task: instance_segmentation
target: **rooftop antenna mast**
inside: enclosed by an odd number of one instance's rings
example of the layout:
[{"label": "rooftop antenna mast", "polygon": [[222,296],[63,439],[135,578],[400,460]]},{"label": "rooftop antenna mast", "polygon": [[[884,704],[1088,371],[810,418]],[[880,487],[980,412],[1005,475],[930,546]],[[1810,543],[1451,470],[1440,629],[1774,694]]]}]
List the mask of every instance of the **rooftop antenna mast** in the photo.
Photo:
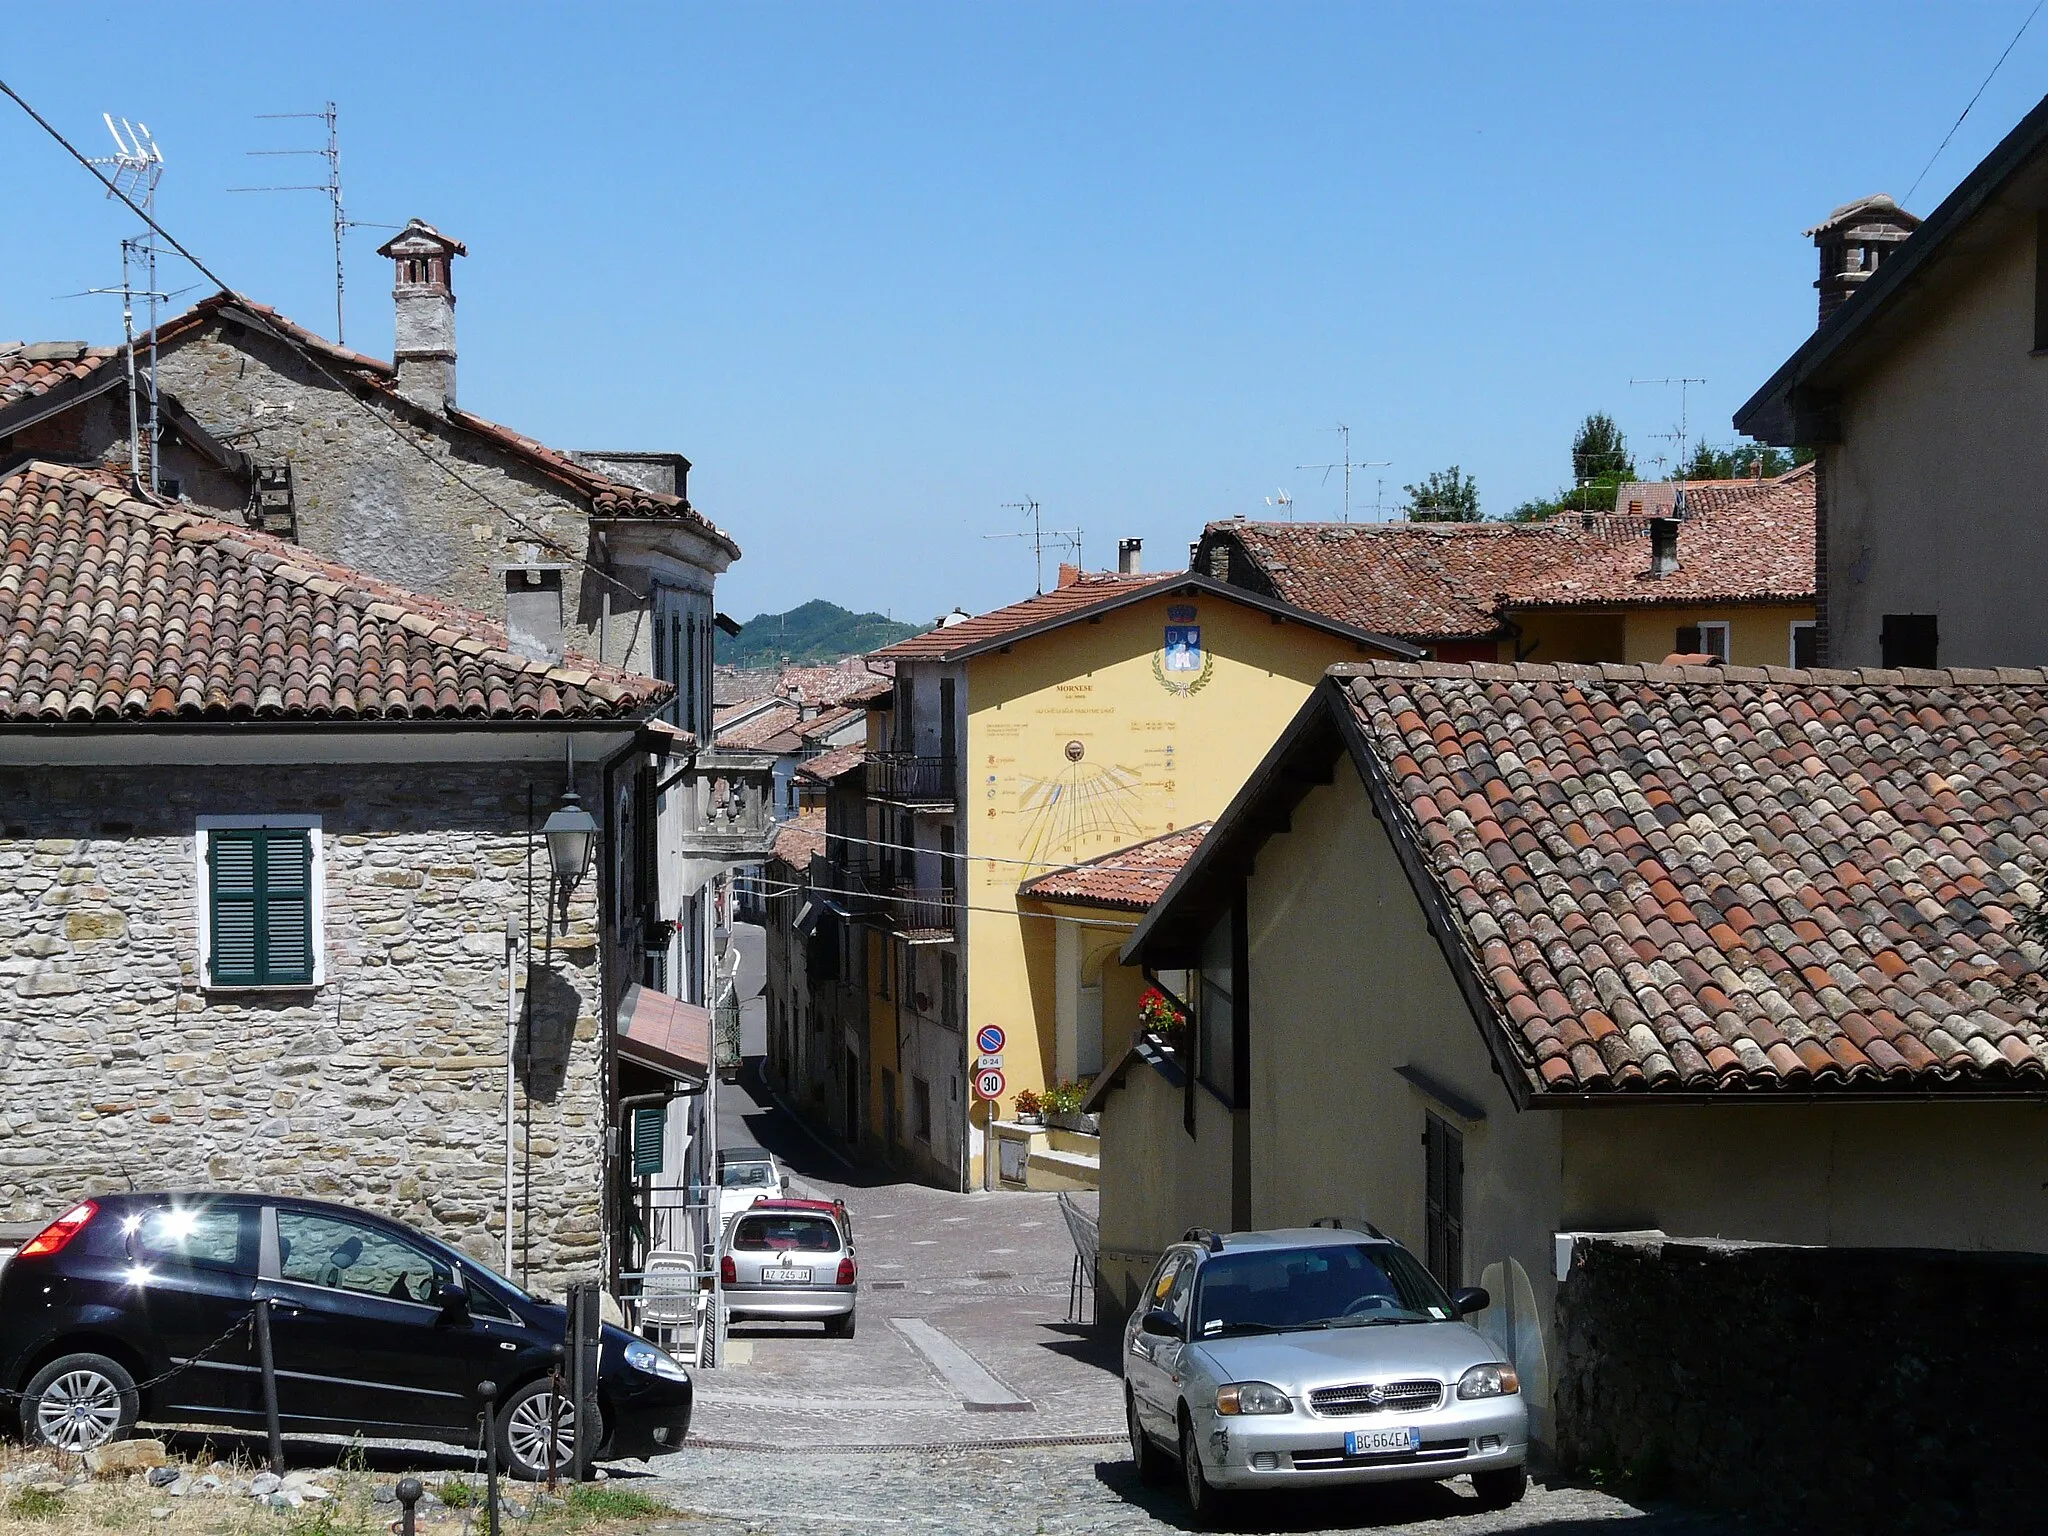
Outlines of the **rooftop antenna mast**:
[{"label": "rooftop antenna mast", "polygon": [[1681,392],[1681,416],[1675,431],[1647,434],[1654,439],[1673,442],[1681,477],[1687,462],[1687,445],[1689,438],[1688,394],[1690,384],[1709,382],[1703,377],[1684,376],[1656,379],[1630,378],[1629,385],[1677,386]]},{"label": "rooftop antenna mast", "polygon": [[[131,479],[139,487],[143,480],[141,441],[145,402],[149,442],[148,487],[153,495],[159,488],[160,413],[158,408],[157,361],[158,305],[166,296],[157,289],[157,236],[152,228],[122,241],[124,350],[128,396]],[[164,168],[164,156],[146,125],[102,113],[116,148],[113,156],[93,158],[92,164],[109,168],[110,198],[119,192],[141,208],[149,222],[154,225],[154,196]],[[148,309],[148,361],[145,375],[138,376],[135,353],[133,266],[139,262],[143,268]]]},{"label": "rooftop antenna mast", "polygon": [[323,147],[246,151],[251,157],[278,157],[301,156],[318,157],[326,161],[326,179],[318,183],[288,184],[252,187],[232,187],[226,190],[236,193],[313,191],[324,194],[330,200],[335,279],[336,343],[344,343],[344,242],[347,231],[357,228],[395,229],[399,226],[352,219],[346,216],[339,167],[338,117],[336,103],[328,100],[319,112],[257,114],[259,120],[319,120],[326,128],[326,141]]},{"label": "rooftop antenna mast", "polygon": [[1036,591],[1043,593],[1043,555],[1046,544],[1053,543],[1071,551],[1078,566],[1081,557],[1083,529],[1049,530],[1043,528],[1040,503],[1035,499],[1027,498],[1021,502],[1001,504],[1004,509],[1022,511],[1029,515],[1032,526],[1029,532],[986,534],[984,539],[1029,539],[1033,544],[1036,572]]},{"label": "rooftop antenna mast", "polygon": [[1288,522],[1293,522],[1294,499],[1285,488],[1276,491],[1275,495],[1264,498],[1266,505],[1278,508]]},{"label": "rooftop antenna mast", "polygon": [[1296,465],[1297,470],[1323,470],[1323,484],[1327,484],[1330,472],[1341,468],[1344,473],[1343,520],[1348,523],[1351,515],[1353,471],[1369,467],[1388,467],[1392,461],[1352,461],[1350,454],[1350,426],[1340,423],[1333,428],[1322,430],[1333,430],[1341,434],[1343,446],[1343,460],[1333,463]]}]

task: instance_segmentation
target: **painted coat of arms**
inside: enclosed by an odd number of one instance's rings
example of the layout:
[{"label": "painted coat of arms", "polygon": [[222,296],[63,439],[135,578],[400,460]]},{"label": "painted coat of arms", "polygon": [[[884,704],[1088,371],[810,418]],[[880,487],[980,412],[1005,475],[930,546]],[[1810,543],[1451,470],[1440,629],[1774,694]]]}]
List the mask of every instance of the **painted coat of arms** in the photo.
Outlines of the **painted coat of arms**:
[{"label": "painted coat of arms", "polygon": [[1214,657],[1203,649],[1200,625],[1192,623],[1170,623],[1165,626],[1162,649],[1153,654],[1152,667],[1156,680],[1169,692],[1183,697],[1193,694],[1209,683],[1213,673]]}]

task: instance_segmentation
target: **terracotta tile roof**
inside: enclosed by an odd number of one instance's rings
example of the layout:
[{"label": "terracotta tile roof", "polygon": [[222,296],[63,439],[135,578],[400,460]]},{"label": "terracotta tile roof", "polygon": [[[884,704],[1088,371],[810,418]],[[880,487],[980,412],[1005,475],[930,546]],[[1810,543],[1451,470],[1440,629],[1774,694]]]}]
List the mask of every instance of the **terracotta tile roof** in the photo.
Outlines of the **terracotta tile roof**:
[{"label": "terracotta tile roof", "polygon": [[1335,670],[1397,825],[1441,902],[1460,953],[1533,1089],[1561,1092],[1879,1089],[2048,1090],[2048,1034],[2039,1015],[2047,953],[2016,926],[2048,887],[2048,672],[1787,672],[1780,669],[1376,664]]},{"label": "terracotta tile roof", "polygon": [[467,411],[451,407],[445,414],[426,410],[397,393],[394,367],[388,362],[341,347],[290,320],[276,310],[239,295],[223,292],[210,297],[158,328],[159,345],[167,345],[223,317],[221,311],[240,311],[323,359],[345,377],[375,392],[383,402],[403,411],[438,418],[490,442],[589,500],[592,517],[676,521],[724,546],[735,559],[740,555],[736,542],[682,498],[652,491],[609,477],[559,451]]},{"label": "terracotta tile roof", "polygon": [[820,784],[829,784],[862,767],[866,761],[867,751],[865,742],[854,742],[806,760],[795,769],[795,777]]},{"label": "terracotta tile roof", "polygon": [[86,377],[120,354],[119,348],[43,343],[0,343],[0,410],[41,394],[61,384]]},{"label": "terracotta tile roof", "polygon": [[801,742],[795,730],[799,712],[794,705],[778,703],[729,727],[715,728],[714,740],[718,746],[738,750],[792,752],[799,750]]},{"label": "terracotta tile roof", "polygon": [[844,705],[824,709],[811,719],[801,724],[798,734],[806,744],[814,744],[822,737],[855,721],[865,722],[867,711],[863,705]]},{"label": "terracotta tile roof", "polygon": [[1332,524],[1229,522],[1208,525],[1203,544],[1233,543],[1252,567],[1247,575],[1293,605],[1422,644],[1502,635],[1502,610],[1558,606],[1812,600],[1814,589],[1814,492],[1810,466],[1771,481],[1695,482],[1688,487],[1689,516],[1680,530],[1680,570],[1659,580],[1648,577],[1650,504],[1642,514],[1559,515],[1539,524],[1441,523]]},{"label": "terracotta tile roof", "polygon": [[1205,836],[1212,823],[1202,822],[1102,855],[1098,858],[1036,876],[1019,885],[1019,896],[1139,911],[1146,910],[1162,895]]},{"label": "terracotta tile roof", "polygon": [[793,665],[781,668],[775,673],[772,690],[776,695],[814,704],[840,706],[879,697],[891,691],[893,680],[890,675],[879,675],[867,667],[865,657],[852,657],[840,662],[817,665]]},{"label": "terracotta tile roof", "polygon": [[573,656],[554,666],[513,655],[503,629],[479,614],[389,585],[279,539],[137,498],[107,475],[34,461],[0,481],[0,721],[29,722],[223,718],[331,720],[633,718],[672,695],[672,686]]},{"label": "terracotta tile roof", "polygon": [[806,869],[812,859],[826,852],[826,812],[820,808],[801,811],[795,818],[781,824],[777,829],[773,843],[773,856],[798,870]]},{"label": "terracotta tile roof", "polygon": [[1131,577],[1108,573],[1088,573],[1065,585],[1010,605],[902,640],[870,654],[874,660],[944,659],[963,649],[990,643],[1052,621],[1112,597],[1166,584],[1187,574],[1174,572]]},{"label": "terracotta tile roof", "polygon": [[[1774,479],[1691,483],[1686,488],[1687,514],[1679,523],[1678,570],[1659,579],[1650,575],[1648,515],[1668,513],[1675,485],[1623,486],[1616,501],[1624,510],[1596,519],[1571,558],[1541,576],[1517,582],[1508,589],[1509,607],[1526,609],[1594,604],[1630,606],[1767,601],[1812,602],[1815,592],[1816,487],[1811,464]],[[1631,491],[1645,492],[1643,516],[1627,512]]]}]

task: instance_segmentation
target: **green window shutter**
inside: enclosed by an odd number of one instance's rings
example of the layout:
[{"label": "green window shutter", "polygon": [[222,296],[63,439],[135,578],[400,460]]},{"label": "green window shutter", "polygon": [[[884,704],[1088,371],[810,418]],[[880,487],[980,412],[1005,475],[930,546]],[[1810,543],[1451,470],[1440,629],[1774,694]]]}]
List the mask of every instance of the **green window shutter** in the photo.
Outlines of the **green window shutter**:
[{"label": "green window shutter", "polygon": [[313,980],[313,911],[311,835],[307,829],[221,829],[209,833],[211,920],[211,981],[217,986],[307,985]]},{"label": "green window shutter", "polygon": [[666,1105],[635,1107],[633,1114],[632,1158],[634,1177],[648,1176],[660,1173],[663,1168],[663,1137],[666,1115]]}]

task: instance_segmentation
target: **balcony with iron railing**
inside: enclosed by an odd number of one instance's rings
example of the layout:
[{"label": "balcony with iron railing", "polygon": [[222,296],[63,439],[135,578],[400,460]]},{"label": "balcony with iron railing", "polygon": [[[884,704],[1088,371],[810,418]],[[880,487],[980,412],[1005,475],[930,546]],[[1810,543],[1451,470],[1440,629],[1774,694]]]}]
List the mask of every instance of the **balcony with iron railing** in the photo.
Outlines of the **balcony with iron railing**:
[{"label": "balcony with iron railing", "polygon": [[853,845],[834,854],[827,866],[828,877],[838,897],[855,915],[875,918],[902,932],[956,931],[960,897],[955,886],[925,887],[914,884],[907,865],[885,858],[880,850]]},{"label": "balcony with iron railing", "polygon": [[866,760],[865,782],[870,799],[906,806],[953,807],[957,802],[957,761],[950,756],[928,756],[894,751],[869,753]]}]

